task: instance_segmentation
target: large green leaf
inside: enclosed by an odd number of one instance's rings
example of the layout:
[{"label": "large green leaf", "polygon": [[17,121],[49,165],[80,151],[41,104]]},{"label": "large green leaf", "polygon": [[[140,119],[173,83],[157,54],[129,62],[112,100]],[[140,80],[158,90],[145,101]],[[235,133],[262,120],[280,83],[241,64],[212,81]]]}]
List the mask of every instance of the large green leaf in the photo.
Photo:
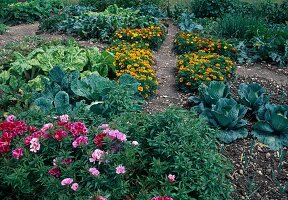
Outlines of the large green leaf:
[{"label": "large green leaf", "polygon": [[271,116],[271,124],[274,130],[278,132],[284,132],[284,130],[288,130],[288,120],[287,116],[285,116],[281,113],[272,113]]},{"label": "large green leaf", "polygon": [[234,130],[221,130],[221,134],[219,136],[219,140],[225,143],[230,143],[238,139],[240,139],[244,138],[248,136],[248,130],[245,128],[240,128],[242,129]]},{"label": "large green leaf", "polygon": [[258,130],[254,130],[250,133],[254,136],[257,137],[258,140],[263,143],[267,145],[273,150],[280,150],[278,149],[283,148],[283,146],[288,144],[288,136],[286,135],[272,135],[271,133],[265,132]]}]

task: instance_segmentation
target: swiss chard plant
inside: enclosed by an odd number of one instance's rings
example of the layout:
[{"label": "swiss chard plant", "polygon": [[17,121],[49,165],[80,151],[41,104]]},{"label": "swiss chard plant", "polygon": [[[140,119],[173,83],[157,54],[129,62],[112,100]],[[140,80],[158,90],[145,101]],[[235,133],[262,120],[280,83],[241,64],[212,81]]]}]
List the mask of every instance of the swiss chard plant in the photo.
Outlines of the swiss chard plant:
[{"label": "swiss chard plant", "polygon": [[205,111],[205,108],[211,108],[213,104],[215,105],[220,98],[229,98],[230,96],[230,90],[229,85],[225,84],[221,81],[212,81],[207,85],[203,84],[198,87],[199,96],[192,96],[188,98],[188,101],[197,105],[192,108],[196,111],[196,112],[201,113]]},{"label": "swiss chard plant", "polygon": [[260,108],[257,113],[257,117],[258,121],[253,127],[252,135],[256,137],[257,139],[270,147],[271,149],[276,150],[280,149],[284,146],[288,146],[288,105],[284,105],[266,104],[266,105]]},{"label": "swiss chard plant", "polygon": [[221,134],[219,137],[220,140],[226,143],[229,143],[235,140],[241,138],[245,138],[248,134],[248,130],[244,127],[246,127],[247,121],[243,119],[246,113],[248,108],[242,105],[237,103],[234,99],[222,98],[218,100],[216,104],[212,106],[211,110],[208,110],[202,114],[208,121],[211,126],[220,128],[221,132]]},{"label": "swiss chard plant", "polygon": [[269,102],[269,96],[266,95],[266,91],[265,90],[262,86],[257,83],[251,83],[249,84],[243,83],[241,84],[240,84],[238,92],[239,96],[239,102],[244,105],[246,106],[254,112],[256,112],[259,108]]}]

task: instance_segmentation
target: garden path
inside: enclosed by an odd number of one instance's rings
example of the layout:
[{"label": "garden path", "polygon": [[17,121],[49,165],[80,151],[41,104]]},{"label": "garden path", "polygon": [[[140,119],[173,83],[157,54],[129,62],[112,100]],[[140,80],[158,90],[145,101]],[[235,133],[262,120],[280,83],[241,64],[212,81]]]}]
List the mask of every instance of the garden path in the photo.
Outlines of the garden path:
[{"label": "garden path", "polygon": [[154,52],[155,58],[155,65],[154,70],[155,68],[157,78],[159,82],[159,86],[157,95],[152,100],[148,101],[144,109],[149,112],[154,112],[163,111],[167,107],[173,105],[182,105],[181,101],[182,102],[180,94],[176,88],[176,62],[177,58],[172,49],[173,45],[173,41],[176,33],[178,29],[171,21],[167,21],[168,28],[168,33],[166,38],[160,49],[156,52]]}]

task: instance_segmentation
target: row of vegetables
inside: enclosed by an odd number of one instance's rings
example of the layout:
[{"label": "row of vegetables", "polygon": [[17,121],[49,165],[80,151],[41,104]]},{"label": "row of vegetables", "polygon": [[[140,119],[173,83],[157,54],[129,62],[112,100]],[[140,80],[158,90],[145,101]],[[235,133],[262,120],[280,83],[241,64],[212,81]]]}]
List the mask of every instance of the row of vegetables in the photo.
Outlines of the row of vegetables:
[{"label": "row of vegetables", "polygon": [[175,53],[179,54],[177,62],[178,76],[177,78],[180,89],[187,92],[191,92],[198,89],[199,96],[190,96],[189,101],[194,105],[193,110],[197,112],[200,116],[206,118],[210,125],[221,129],[220,140],[226,143],[230,143],[240,138],[244,138],[248,136],[247,121],[245,118],[247,112],[253,116],[251,120],[255,123],[250,134],[255,137],[260,141],[275,150],[288,145],[288,105],[277,105],[269,103],[269,97],[266,93],[264,88],[257,83],[241,84],[239,88],[237,101],[231,97],[230,86],[226,83],[235,77],[236,67],[233,61],[236,55],[236,48],[231,44],[226,41],[215,38],[200,35],[196,33],[181,32],[176,35],[174,42]]}]

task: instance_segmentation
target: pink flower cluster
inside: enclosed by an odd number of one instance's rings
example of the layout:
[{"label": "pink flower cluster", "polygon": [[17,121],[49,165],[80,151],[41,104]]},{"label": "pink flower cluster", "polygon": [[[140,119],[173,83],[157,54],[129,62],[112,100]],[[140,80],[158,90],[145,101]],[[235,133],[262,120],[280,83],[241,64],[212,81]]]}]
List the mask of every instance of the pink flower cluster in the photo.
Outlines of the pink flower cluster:
[{"label": "pink flower cluster", "polygon": [[122,165],[118,165],[116,168],[116,173],[118,174],[122,174],[126,173],[126,170],[124,166]]},{"label": "pink flower cluster", "polygon": [[90,159],[88,160],[91,162],[95,163],[97,161],[101,161],[105,158],[103,158],[105,154],[107,154],[106,152],[99,149],[96,149],[92,154]]},{"label": "pink flower cluster", "polygon": [[98,127],[98,128],[103,130],[102,131],[100,134],[95,135],[94,140],[93,140],[95,144],[99,147],[103,146],[103,142],[105,137],[108,136],[112,139],[116,139],[122,142],[126,142],[127,141],[127,137],[126,134],[123,133],[118,130],[114,130],[110,129],[109,125],[107,124],[103,124]]},{"label": "pink flower cluster", "polygon": [[55,131],[54,134],[54,138],[58,141],[60,141],[64,138],[68,136],[68,133],[62,130],[63,129],[59,129]]},{"label": "pink flower cluster", "polygon": [[73,183],[74,180],[71,178],[66,178],[61,181],[61,185],[64,186],[71,185],[71,189],[75,191],[78,189],[79,185],[78,183]]},{"label": "pink flower cluster", "polygon": [[95,176],[99,176],[100,175],[100,171],[96,168],[89,168],[89,171],[91,175]]},{"label": "pink flower cluster", "polygon": [[81,134],[86,135],[88,134],[88,129],[85,125],[84,123],[80,122],[75,122],[73,123],[67,123],[64,127],[71,132],[74,138],[81,135]]},{"label": "pink flower cluster", "polygon": [[102,196],[100,196],[96,199],[99,200],[106,200],[108,199]]},{"label": "pink flower cluster", "polygon": [[15,159],[20,159],[23,155],[23,153],[24,149],[22,148],[16,148],[18,149],[14,149],[12,152],[12,157],[17,158]]},{"label": "pink flower cluster", "polygon": [[0,123],[0,131],[2,131],[2,135],[0,138],[0,153],[2,153],[9,152],[12,139],[12,138],[17,136],[18,135],[23,135],[25,131],[28,131],[29,129],[25,122],[21,121],[13,121],[17,118],[13,115],[11,115],[7,117],[5,122]]},{"label": "pink flower cluster", "polygon": [[169,174],[168,177],[169,182],[171,182],[171,183],[175,181],[175,175]]},{"label": "pink flower cluster", "polygon": [[39,142],[39,139],[37,138],[33,138],[32,140],[31,138],[30,145],[30,151],[35,153],[40,150],[40,146],[41,146]]},{"label": "pink flower cluster", "polygon": [[154,197],[150,200],[173,200],[173,199],[167,196],[162,196],[164,197],[158,196],[156,197]]},{"label": "pink flower cluster", "polygon": [[85,145],[89,144],[88,143],[88,137],[86,136],[80,136],[74,140],[72,144],[73,147],[76,148],[82,144]]}]

